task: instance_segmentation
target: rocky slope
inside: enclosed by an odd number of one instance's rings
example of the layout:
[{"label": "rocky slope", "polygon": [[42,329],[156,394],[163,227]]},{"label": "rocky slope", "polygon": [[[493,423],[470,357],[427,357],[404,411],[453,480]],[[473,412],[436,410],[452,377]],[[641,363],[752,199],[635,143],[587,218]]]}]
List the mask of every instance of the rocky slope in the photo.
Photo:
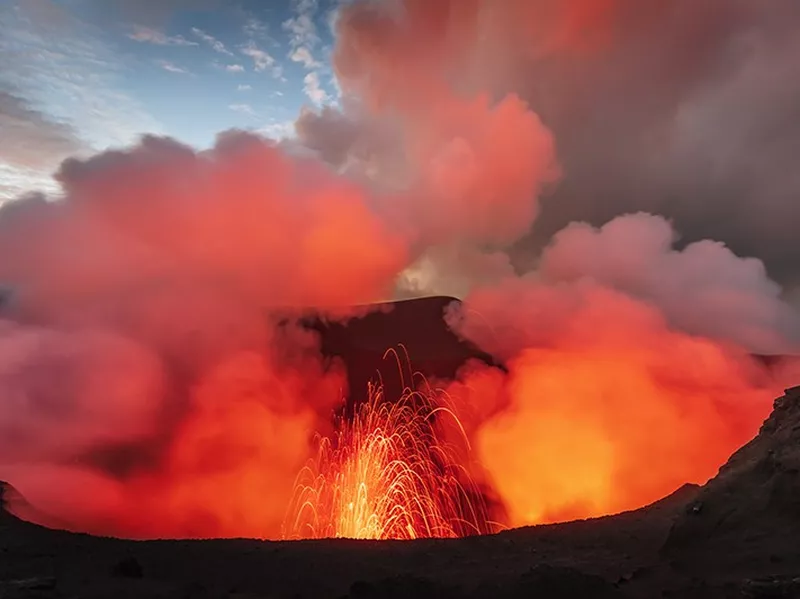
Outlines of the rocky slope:
[{"label": "rocky slope", "polygon": [[800,575],[800,446],[800,386],[785,390],[785,395],[775,401],[773,411],[753,440],[734,453],[715,478],[705,485],[674,523],[662,553],[666,558],[674,560],[683,570],[724,577],[733,571],[752,576],[771,574]]}]

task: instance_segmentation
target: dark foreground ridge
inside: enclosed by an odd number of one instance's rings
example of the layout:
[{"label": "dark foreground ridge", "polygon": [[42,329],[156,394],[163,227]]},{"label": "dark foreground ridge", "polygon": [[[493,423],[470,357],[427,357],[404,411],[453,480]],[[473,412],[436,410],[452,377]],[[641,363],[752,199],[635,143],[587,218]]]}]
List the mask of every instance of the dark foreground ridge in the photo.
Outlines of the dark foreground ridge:
[{"label": "dark foreground ridge", "polygon": [[706,485],[675,521],[664,548],[664,555],[678,561],[684,570],[696,573],[698,568],[715,577],[724,576],[727,571],[746,569],[752,573],[796,575],[798,579],[795,597],[800,597],[800,386],[785,390],[785,395],[775,401],[772,414],[763,424],[757,437],[734,453],[715,478]]},{"label": "dark foreground ridge", "polygon": [[[756,439],[737,451],[714,479],[701,488],[688,485],[649,507],[615,516],[571,523],[518,529],[495,535],[454,540],[425,540],[413,542],[378,542],[339,540],[288,542],[263,542],[251,540],[164,541],[137,542],[99,538],[45,529],[18,519],[3,508],[0,512],[0,597],[83,598],[117,597],[246,598],[368,599],[381,597],[448,598],[456,599],[533,597],[590,599],[595,598],[800,598],[800,435],[800,389],[792,389],[779,399]],[[9,486],[1,485],[3,498],[18,496]]]}]

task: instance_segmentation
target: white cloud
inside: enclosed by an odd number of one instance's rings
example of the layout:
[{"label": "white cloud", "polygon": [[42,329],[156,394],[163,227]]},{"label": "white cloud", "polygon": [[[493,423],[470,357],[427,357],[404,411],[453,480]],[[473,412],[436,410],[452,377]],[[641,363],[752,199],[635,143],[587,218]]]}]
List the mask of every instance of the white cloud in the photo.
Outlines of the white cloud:
[{"label": "white cloud", "polygon": [[259,38],[267,36],[267,25],[258,19],[251,16],[247,21],[243,27],[244,34],[251,38]]},{"label": "white cloud", "polygon": [[329,80],[330,85],[334,88],[334,95],[333,104],[338,105],[342,99],[343,93],[340,82],[336,76],[332,76]]},{"label": "white cloud", "polygon": [[314,14],[318,8],[316,0],[294,0],[291,5],[296,15],[284,21],[282,25],[283,29],[289,33],[289,43],[292,48],[298,48],[303,46],[310,50],[320,41],[314,21]]},{"label": "white cloud", "polygon": [[335,6],[329,10],[325,16],[325,20],[330,33],[334,36],[336,35],[336,30],[337,24],[340,14],[340,6]]},{"label": "white cloud", "polygon": [[274,78],[281,79],[283,71],[281,65],[277,64],[275,58],[268,53],[257,46],[254,41],[250,40],[247,44],[240,49],[242,54],[251,58],[254,64],[254,69],[258,72],[262,72],[269,69]]},{"label": "white cloud", "polygon": [[245,68],[240,64],[230,64],[225,66],[225,70],[229,72],[236,73],[240,73],[245,71]]},{"label": "white cloud", "polygon": [[183,74],[189,74],[189,71],[185,69],[180,67],[169,61],[165,60],[159,60],[158,63],[161,68],[167,71],[172,73]]},{"label": "white cloud", "polygon": [[272,122],[258,129],[257,133],[264,135],[274,140],[279,141],[283,139],[289,138],[295,135],[294,123],[291,119],[286,121],[278,122]]},{"label": "white cloud", "polygon": [[50,195],[57,195],[61,190],[60,184],[52,178],[50,171],[17,167],[0,161],[0,207],[4,203],[15,199],[27,193],[35,191],[40,191]]},{"label": "white cloud", "polygon": [[230,56],[233,56],[233,53],[227,49],[223,43],[208,33],[198,28],[194,27],[191,30],[193,34],[206,43],[216,52]]},{"label": "white cloud", "polygon": [[317,0],[292,0],[291,4],[293,9],[298,13],[312,13],[316,11],[318,7],[318,3]]},{"label": "white cloud", "polygon": [[267,52],[258,48],[254,42],[250,41],[248,44],[241,48],[241,53],[246,56],[250,57],[253,61],[255,70],[260,72],[265,70],[275,64],[275,59]]},{"label": "white cloud", "polygon": [[250,116],[256,116],[256,112],[254,110],[249,104],[239,103],[234,103],[236,104],[231,104],[227,107],[232,111]]},{"label": "white cloud", "polygon": [[157,45],[190,46],[197,46],[199,43],[186,39],[181,35],[173,36],[169,36],[161,31],[142,26],[134,25],[132,33],[128,34],[129,38],[141,43],[149,43]]},{"label": "white cloud", "polygon": [[302,63],[307,69],[317,68],[322,66],[321,63],[315,60],[309,48],[305,46],[298,46],[289,54],[289,58],[294,62]]},{"label": "white cloud", "polygon": [[287,20],[283,24],[283,28],[290,33],[289,43],[293,48],[302,45],[306,45],[312,48],[320,40],[316,32],[316,26],[311,15],[307,14],[301,14]]},{"label": "white cloud", "polygon": [[237,91],[248,91],[252,90],[252,86],[247,84],[241,84],[237,86]]},{"label": "white cloud", "polygon": [[[13,119],[0,125],[3,139],[0,150],[16,151],[16,158],[0,155],[0,195],[5,199],[33,189],[57,189],[50,175],[61,160],[70,155],[81,155],[130,144],[146,133],[161,134],[164,129],[136,100],[123,91],[121,84],[132,72],[127,70],[125,58],[106,42],[106,32],[76,18],[69,11],[60,11],[58,24],[49,19],[36,19],[23,11],[16,10],[16,3],[0,3],[0,88],[15,96],[22,104],[8,117]],[[24,134],[27,141],[19,139],[17,134]],[[61,135],[63,143],[59,146],[57,134]]]},{"label": "white cloud", "polygon": [[304,78],[304,93],[317,105],[321,105],[329,101],[328,95],[320,84],[319,75],[315,72],[310,72]]}]

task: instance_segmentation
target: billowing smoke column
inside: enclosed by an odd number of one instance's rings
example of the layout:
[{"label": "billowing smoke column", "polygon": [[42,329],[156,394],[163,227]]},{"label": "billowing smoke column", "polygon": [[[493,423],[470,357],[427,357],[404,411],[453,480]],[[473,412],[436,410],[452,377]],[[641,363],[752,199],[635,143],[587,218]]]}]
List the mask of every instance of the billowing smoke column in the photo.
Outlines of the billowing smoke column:
[{"label": "billowing smoke column", "polygon": [[[314,434],[333,435],[334,415],[347,394],[342,363],[321,358],[316,337],[298,325],[299,309],[318,308],[333,318],[354,316],[353,306],[398,296],[438,292],[464,296],[446,315],[454,330],[503,362],[505,370],[469,363],[454,381],[442,381],[476,455],[463,469],[496,492],[512,525],[598,515],[643,505],[687,482],[707,479],[732,450],[755,433],[780,385],[790,380],[791,366],[767,372],[750,355],[798,352],[798,319],[758,259],[741,259],[719,242],[699,241],[682,247],[669,220],[637,211],[662,205],[648,194],[598,223],[606,197],[575,180],[569,166],[607,168],[610,159],[600,151],[583,153],[584,90],[593,86],[607,94],[595,108],[634,127],[680,102],[737,36],[779,26],[745,0],[713,5],[721,12],[678,1],[654,14],[633,0],[588,0],[520,2],[407,0],[393,3],[355,2],[339,10],[334,65],[343,91],[342,108],[300,114],[297,140],[280,145],[243,132],[224,132],[213,149],[200,153],[168,139],[146,138],[136,147],[63,163],[58,175],[64,198],[28,197],[0,209],[0,280],[8,287],[0,324],[0,477],[14,482],[52,525],[127,536],[279,536],[300,469],[315,455]],[[647,32],[664,21],[703,42],[667,75],[683,80],[662,97],[625,98],[625,106],[608,106],[614,61],[648,40]],[[549,236],[542,252],[526,251],[525,236],[569,190],[583,194],[566,204],[588,206],[586,218]],[[556,95],[517,74],[533,63]],[[610,156],[624,166],[627,153],[612,144]],[[649,142],[677,144],[655,129]],[[644,54],[643,62],[668,62],[668,55]],[[622,169],[634,188],[641,173]],[[559,163],[562,128],[568,161]],[[599,125],[588,122],[585,135],[596,136]],[[564,72],[580,72],[588,79],[571,80]]]},{"label": "billowing smoke column", "polygon": [[42,511],[64,516],[87,529],[133,535],[273,534],[279,530],[294,475],[307,456],[310,430],[321,428],[344,391],[340,367],[321,363],[314,337],[282,319],[286,307],[320,304],[334,308],[384,297],[405,260],[405,245],[373,211],[363,191],[317,164],[288,157],[265,140],[233,132],[222,137],[211,152],[199,154],[172,141],[149,138],[128,151],[106,153],[84,162],[66,162],[58,175],[67,197],[54,203],[35,197],[4,207],[0,220],[0,276],[13,290],[3,311],[0,442],[3,476],[18,482]]}]

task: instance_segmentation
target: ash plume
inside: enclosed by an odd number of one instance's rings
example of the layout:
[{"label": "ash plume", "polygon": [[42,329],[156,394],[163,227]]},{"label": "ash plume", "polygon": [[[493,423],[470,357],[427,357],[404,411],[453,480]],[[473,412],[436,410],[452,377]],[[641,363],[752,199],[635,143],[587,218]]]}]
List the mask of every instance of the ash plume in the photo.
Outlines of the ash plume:
[{"label": "ash plume", "polygon": [[654,7],[631,0],[521,0],[498,4],[483,0],[429,4],[410,0],[383,9],[381,4],[355,3],[343,9],[334,61],[343,89],[356,99],[344,104],[348,135],[330,134],[345,127],[343,116],[333,111],[303,114],[298,122],[300,137],[330,160],[334,143],[334,164],[361,162],[368,155],[371,167],[385,159],[387,143],[376,143],[373,122],[359,114],[423,112],[446,85],[462,98],[484,92],[496,99],[512,94],[526,102],[553,134],[563,177],[558,185],[548,188],[536,223],[512,249],[515,265],[530,266],[531,255],[573,219],[599,226],[621,214],[642,211],[660,214],[674,221],[684,243],[710,238],[726,243],[737,254],[762,258],[770,274],[783,284],[796,285],[798,249],[790,216],[799,185],[792,166],[800,140],[795,108],[800,98],[800,49],[793,33],[800,23],[800,9],[790,0],[766,4],[751,0],[673,1]]},{"label": "ash plume", "polygon": [[794,281],[789,265],[797,257],[788,215],[798,183],[790,163],[800,137],[789,119],[796,99],[797,43],[790,34],[800,15],[789,0],[766,4],[747,0],[677,1],[646,7],[639,0],[450,0],[363,1],[340,7],[333,61],[343,94],[341,108],[305,109],[297,120],[298,139],[284,145],[237,130],[221,133],[213,149],[201,153],[168,138],[146,137],[133,147],[65,161],[57,175],[64,197],[29,196],[0,208],[0,281],[10,291],[0,314],[0,478],[11,480],[43,512],[79,530],[135,537],[278,536],[299,468],[313,455],[313,434],[327,432],[348,391],[343,364],[322,358],[317,337],[298,323],[303,310],[316,309],[335,319],[360,314],[354,307],[395,297],[448,292],[463,298],[445,317],[455,331],[501,361],[505,369],[471,362],[451,381],[441,381],[459,412],[477,462],[463,465],[503,503],[510,526],[598,515],[644,505],[688,481],[703,482],[756,429],[795,365],[768,370],[752,354],[798,354],[800,323],[780,284]]},{"label": "ash plume", "polygon": [[320,359],[315,338],[294,324],[280,324],[276,309],[306,305],[347,306],[380,298],[391,286],[395,273],[404,263],[404,246],[371,211],[364,192],[315,164],[287,157],[267,140],[230,132],[209,153],[198,153],[169,139],[145,138],[138,147],[65,162],[58,175],[66,197],[56,202],[33,196],[0,210],[0,278],[15,291],[3,314],[0,428],[3,432],[0,465],[46,513],[69,515],[85,529],[131,536],[273,534],[279,529],[294,474],[305,459],[312,429],[321,428],[344,391],[341,369]]}]

